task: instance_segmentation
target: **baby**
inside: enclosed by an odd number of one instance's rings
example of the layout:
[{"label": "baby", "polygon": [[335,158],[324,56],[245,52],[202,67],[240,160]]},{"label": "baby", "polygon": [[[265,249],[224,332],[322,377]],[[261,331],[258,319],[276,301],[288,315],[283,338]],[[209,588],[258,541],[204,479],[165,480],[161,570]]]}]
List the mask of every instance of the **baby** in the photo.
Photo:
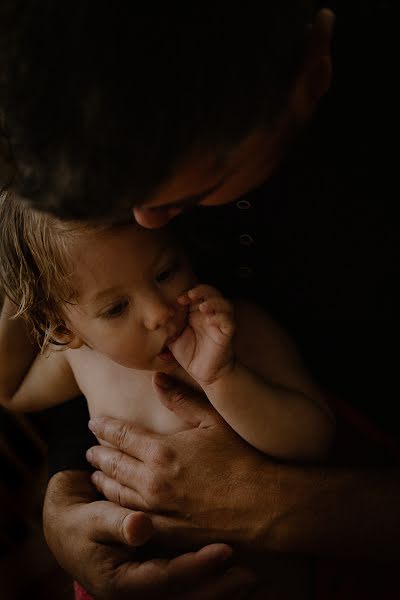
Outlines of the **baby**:
[{"label": "baby", "polygon": [[[167,373],[202,391],[218,412],[241,437],[261,451],[280,459],[317,460],[324,456],[331,442],[334,430],[334,420],[318,388],[308,376],[290,339],[268,315],[257,307],[241,301],[231,303],[212,287],[198,284],[185,254],[165,230],[146,230],[133,223],[104,225],[64,222],[46,214],[34,211],[9,194],[3,194],[0,203],[1,242],[0,247],[2,284],[8,297],[0,320],[0,401],[8,408],[18,411],[34,411],[58,404],[83,393],[87,399],[91,417],[106,415],[132,421],[156,432],[165,433],[181,430],[185,425],[161,404],[152,385],[153,372]],[[25,322],[33,326],[43,351],[37,355],[21,331]],[[11,308],[25,319],[9,319]]]},{"label": "baby", "polygon": [[[0,402],[14,411],[31,411],[53,406],[84,393],[91,417],[104,415],[131,421],[161,434],[183,430],[187,425],[161,404],[152,383],[154,372],[170,374],[202,392],[231,427],[247,442],[268,455],[287,460],[319,460],[326,453],[334,434],[334,419],[320,391],[307,374],[292,342],[279,326],[261,309],[242,301],[231,303],[212,287],[199,284],[183,251],[166,230],[146,230],[131,222],[109,225],[66,222],[30,209],[11,195],[3,194],[0,199],[0,228],[1,283],[7,295],[0,319]],[[296,557],[268,557],[267,566],[265,558],[247,554],[239,559],[258,573],[260,587],[254,598],[288,599],[308,597],[311,563]],[[43,352],[31,342],[33,330]]]}]

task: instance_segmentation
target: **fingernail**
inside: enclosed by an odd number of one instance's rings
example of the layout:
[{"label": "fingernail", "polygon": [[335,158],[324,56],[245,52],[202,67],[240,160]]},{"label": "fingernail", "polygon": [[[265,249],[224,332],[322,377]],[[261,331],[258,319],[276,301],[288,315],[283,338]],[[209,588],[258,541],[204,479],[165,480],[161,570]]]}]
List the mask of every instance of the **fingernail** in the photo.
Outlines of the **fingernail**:
[{"label": "fingernail", "polygon": [[90,419],[88,423],[88,428],[94,433],[96,432],[97,426],[97,420],[95,419]]},{"label": "fingernail", "polygon": [[91,463],[93,458],[93,451],[90,447],[90,449],[88,449],[86,453],[86,457],[87,461]]},{"label": "fingernail", "polygon": [[162,373],[158,373],[155,382],[157,386],[164,390],[168,390],[172,388],[173,387],[173,383],[170,378],[165,375]]}]

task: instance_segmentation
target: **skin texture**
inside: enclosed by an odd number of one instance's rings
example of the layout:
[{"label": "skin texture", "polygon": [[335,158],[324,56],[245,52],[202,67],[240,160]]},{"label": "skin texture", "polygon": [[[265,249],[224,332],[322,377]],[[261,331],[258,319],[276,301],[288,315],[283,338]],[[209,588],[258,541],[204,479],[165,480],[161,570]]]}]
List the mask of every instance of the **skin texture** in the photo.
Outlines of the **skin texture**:
[{"label": "skin texture", "polygon": [[328,10],[321,10],[318,14],[309,36],[309,41],[303,64],[293,84],[286,108],[268,130],[257,130],[249,134],[227,157],[222,166],[212,153],[197,149],[188,154],[188,158],[143,206],[135,207],[133,211],[136,221],[144,227],[155,228],[163,226],[183,210],[186,197],[197,196],[210,189],[215,190],[198,200],[198,205],[213,206],[229,203],[255,188],[272,175],[283,159],[293,140],[310,119],[321,98],[330,87],[332,76],[331,45],[334,23],[334,14]]},{"label": "skin texture", "polygon": [[[392,471],[385,473],[298,467],[273,464],[245,445],[210,408],[198,410],[198,401],[177,385],[160,392],[160,398],[167,407],[186,417],[192,428],[177,436],[157,438],[126,424],[107,422],[97,424],[97,433],[121,448],[123,453],[105,448],[96,448],[89,457],[100,471],[95,477],[96,486],[110,499],[137,509],[151,509],[156,542],[185,547],[223,540],[243,547],[264,550],[315,552],[341,556],[399,557],[396,531],[400,530],[398,505],[400,500],[399,477]],[[133,209],[137,221],[147,227],[159,227],[179,213],[181,199],[213,187],[226,176],[221,186],[200,202],[206,206],[230,202],[268,178],[283,157],[292,138],[311,116],[320,98],[329,86],[331,74],[330,46],[334,16],[328,11],[320,11],[310,34],[309,48],[286,107],[273,131],[253,133],[232,153],[224,166],[215,171],[212,155],[194,151],[146,205]],[[161,585],[151,565],[145,578],[147,587],[131,573],[129,560],[111,541],[120,542],[121,507],[112,504],[90,505],[88,474],[65,472],[53,477],[49,485],[45,514],[47,540],[58,560],[100,598],[122,598],[138,589],[158,590],[158,598],[178,597]],[[214,570],[219,560],[211,561],[204,573],[192,572],[190,586],[187,581],[188,571],[182,570],[175,578],[187,592],[185,598],[228,598],[236,584],[223,588],[225,577]],[[108,529],[99,552],[88,553],[88,543],[97,527],[92,524],[99,509]],[[149,457],[135,474],[127,473],[133,456],[143,457],[146,451]],[[68,532],[71,542],[68,548],[60,542]],[[103,572],[105,563],[111,566],[105,578]],[[108,511],[113,515],[108,522],[105,516]],[[214,596],[209,595],[211,582]],[[84,489],[77,484],[84,480]]]},{"label": "skin texture", "polygon": [[[135,513],[102,501],[96,501],[96,496],[86,473],[72,472],[62,472],[54,476],[49,487],[44,507],[45,536],[48,542],[51,537],[51,545],[62,567],[76,577],[92,595],[103,600],[131,598],[136,594],[152,599],[159,598],[162,589],[163,598],[200,600],[205,599],[230,598],[233,594],[243,598],[251,588],[254,578],[249,570],[230,567],[231,549],[227,544],[212,544],[197,552],[187,553],[171,559],[144,559],[139,556],[136,548],[148,540],[152,534],[152,524],[143,513]],[[76,541],[72,555],[64,550],[65,535]],[[61,530],[64,534],[61,538],[54,537],[54,530]],[[68,513],[63,509],[68,504]]]},{"label": "skin texture", "polygon": [[172,436],[155,435],[121,421],[103,418],[89,424],[100,438],[108,441],[123,451],[97,446],[88,451],[89,460],[100,470],[91,476],[97,487],[110,499],[128,507],[151,512],[153,524],[157,531],[155,539],[167,545],[191,545],[224,539],[239,549],[262,552],[306,552],[344,557],[399,558],[398,536],[400,517],[397,507],[400,499],[400,487],[398,472],[389,469],[386,473],[370,470],[286,465],[272,462],[244,443],[197,393],[189,390],[165,375],[157,374],[155,381],[161,401],[190,425],[190,429]]},{"label": "skin texture", "polygon": [[[74,241],[70,252],[75,269],[71,277],[72,286],[78,291],[78,301],[64,307],[67,327],[58,341],[68,343],[69,348],[79,348],[84,344],[123,366],[134,369],[160,370],[165,364],[157,357],[169,338],[185,329],[188,308],[178,303],[176,299],[193,286],[196,281],[188,261],[181,250],[174,246],[167,233],[142,229],[130,224],[99,235],[87,235]],[[144,257],[139,262],[137,256]]]}]

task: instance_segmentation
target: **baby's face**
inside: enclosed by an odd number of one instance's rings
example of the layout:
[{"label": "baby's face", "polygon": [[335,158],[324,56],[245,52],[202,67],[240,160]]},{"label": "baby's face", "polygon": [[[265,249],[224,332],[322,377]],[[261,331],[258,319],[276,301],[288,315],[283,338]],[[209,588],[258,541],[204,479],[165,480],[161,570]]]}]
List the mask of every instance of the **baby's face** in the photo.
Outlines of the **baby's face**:
[{"label": "baby's face", "polygon": [[89,347],[125,367],[150,370],[170,370],[175,362],[170,353],[165,352],[167,342],[185,328],[188,309],[177,304],[177,297],[195,285],[195,278],[188,262],[181,250],[176,247],[165,232],[140,229],[134,225],[127,225],[102,233],[91,233],[83,235],[73,242],[71,251],[73,263],[76,267],[71,276],[73,285],[78,292],[77,304],[65,306],[67,325],[74,335]]}]

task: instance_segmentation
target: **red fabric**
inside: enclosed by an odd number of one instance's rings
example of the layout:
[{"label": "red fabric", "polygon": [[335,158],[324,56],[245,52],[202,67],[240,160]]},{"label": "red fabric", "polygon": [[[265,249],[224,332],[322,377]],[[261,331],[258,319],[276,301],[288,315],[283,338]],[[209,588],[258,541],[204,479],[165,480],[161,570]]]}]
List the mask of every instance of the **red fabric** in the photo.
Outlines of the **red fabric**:
[{"label": "red fabric", "polygon": [[75,600],[94,600],[78,582],[74,582],[74,584]]}]

